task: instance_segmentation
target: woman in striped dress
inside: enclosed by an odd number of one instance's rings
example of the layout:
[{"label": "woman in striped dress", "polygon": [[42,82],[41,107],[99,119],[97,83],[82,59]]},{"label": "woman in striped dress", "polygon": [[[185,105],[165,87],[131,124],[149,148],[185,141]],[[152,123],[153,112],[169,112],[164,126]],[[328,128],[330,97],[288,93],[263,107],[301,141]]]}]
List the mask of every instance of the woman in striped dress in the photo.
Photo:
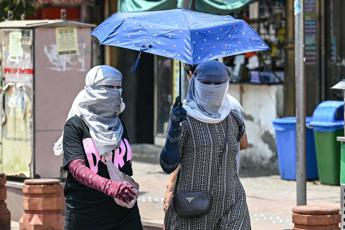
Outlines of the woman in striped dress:
[{"label": "woman in striped dress", "polygon": [[244,230],[250,230],[250,220],[246,200],[246,196],[237,174],[236,165],[236,156],[239,146],[239,142],[244,133],[244,125],[242,117],[236,110],[231,109],[230,102],[227,94],[229,79],[226,67],[218,61],[208,61],[198,65],[191,79],[187,95],[187,102],[184,107],[175,106],[172,111],[168,136],[160,158],[161,165],[164,171],[170,173],[179,167],[179,174],[176,184],[175,192],[207,192],[211,198],[211,205],[208,213],[202,216],[189,218],[179,216],[174,209],[173,203],[169,205],[165,218],[165,230],[211,230],[215,229]]}]

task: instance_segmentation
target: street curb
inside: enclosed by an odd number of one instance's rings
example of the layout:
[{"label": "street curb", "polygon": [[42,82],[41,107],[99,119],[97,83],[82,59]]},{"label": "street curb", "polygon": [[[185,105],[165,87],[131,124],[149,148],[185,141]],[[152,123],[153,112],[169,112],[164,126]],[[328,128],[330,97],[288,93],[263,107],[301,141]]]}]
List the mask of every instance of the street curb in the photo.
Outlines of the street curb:
[{"label": "street curb", "polygon": [[143,229],[146,230],[163,230],[163,225],[161,224],[159,224],[148,222],[143,221],[142,223],[143,225]]}]

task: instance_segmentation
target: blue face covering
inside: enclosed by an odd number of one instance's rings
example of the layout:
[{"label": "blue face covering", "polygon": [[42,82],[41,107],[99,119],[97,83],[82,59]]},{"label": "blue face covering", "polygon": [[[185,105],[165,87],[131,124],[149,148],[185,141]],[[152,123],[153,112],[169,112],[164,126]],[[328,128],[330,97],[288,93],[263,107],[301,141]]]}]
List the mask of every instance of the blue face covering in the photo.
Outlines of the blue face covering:
[{"label": "blue face covering", "polygon": [[217,61],[208,61],[198,65],[196,69],[190,82],[188,91],[187,96],[187,102],[185,107],[187,111],[188,115],[192,116],[198,120],[209,123],[217,123],[225,119],[226,116],[230,113],[230,109],[229,100],[227,96],[228,87],[229,83],[229,77],[226,66],[222,63]]},{"label": "blue face covering", "polygon": [[199,108],[204,114],[213,118],[218,118],[222,115],[219,114],[219,110],[222,105],[223,99],[228,87],[228,82],[227,82],[220,84],[214,85],[216,84],[205,84],[201,82],[197,79],[195,79],[193,83],[194,83],[194,101]]},{"label": "blue face covering", "polygon": [[197,66],[193,74],[196,78],[197,79],[202,82],[207,83],[219,84],[224,83],[229,80],[229,74],[226,66],[222,63],[218,61],[214,60],[210,61],[209,61],[201,63]]}]

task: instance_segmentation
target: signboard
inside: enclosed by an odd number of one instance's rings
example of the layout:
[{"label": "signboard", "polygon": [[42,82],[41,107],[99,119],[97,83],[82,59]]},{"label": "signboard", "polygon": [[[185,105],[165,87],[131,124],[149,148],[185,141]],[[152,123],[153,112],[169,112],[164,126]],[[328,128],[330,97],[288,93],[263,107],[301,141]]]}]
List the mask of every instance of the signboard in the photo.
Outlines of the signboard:
[{"label": "signboard", "polygon": [[78,45],[77,28],[73,27],[57,27],[56,30],[56,39],[57,49],[58,55],[71,54],[77,54],[78,52]]},{"label": "signboard", "polygon": [[15,61],[22,57],[23,55],[23,50],[21,44],[22,37],[22,33],[19,31],[9,32],[9,57],[11,61]]},{"label": "signboard", "polygon": [[32,166],[33,142],[33,115],[32,107],[33,91],[33,56],[32,45],[33,33],[31,29],[1,29],[0,34],[2,59],[1,63],[2,67],[2,75],[5,79],[3,93],[3,105],[0,112],[0,119],[1,123],[0,136],[1,143],[0,148],[0,171],[12,176],[16,176],[27,177],[32,176],[30,166]]},{"label": "signboard", "polygon": [[318,25],[317,2],[316,0],[305,0],[304,2],[305,18],[304,24],[305,36],[305,64],[309,65],[313,65],[316,64],[317,60],[317,54],[318,50],[317,43]]}]

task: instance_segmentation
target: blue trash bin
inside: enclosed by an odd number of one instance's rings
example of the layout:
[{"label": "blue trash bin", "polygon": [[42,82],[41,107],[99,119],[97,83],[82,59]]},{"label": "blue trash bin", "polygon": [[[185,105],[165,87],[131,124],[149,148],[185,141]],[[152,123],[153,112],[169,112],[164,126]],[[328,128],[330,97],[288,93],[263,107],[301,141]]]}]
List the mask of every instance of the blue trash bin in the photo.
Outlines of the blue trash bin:
[{"label": "blue trash bin", "polygon": [[[287,117],[285,118],[277,119],[273,120],[273,125],[275,129],[276,137],[276,143],[278,156],[279,166],[280,175],[282,179],[287,180],[296,180],[296,117]],[[312,119],[311,117],[307,117],[306,122],[307,127],[306,134],[306,154],[307,180],[314,180],[318,179],[318,174],[315,149],[315,145],[313,131],[311,128],[307,128]]]}]

